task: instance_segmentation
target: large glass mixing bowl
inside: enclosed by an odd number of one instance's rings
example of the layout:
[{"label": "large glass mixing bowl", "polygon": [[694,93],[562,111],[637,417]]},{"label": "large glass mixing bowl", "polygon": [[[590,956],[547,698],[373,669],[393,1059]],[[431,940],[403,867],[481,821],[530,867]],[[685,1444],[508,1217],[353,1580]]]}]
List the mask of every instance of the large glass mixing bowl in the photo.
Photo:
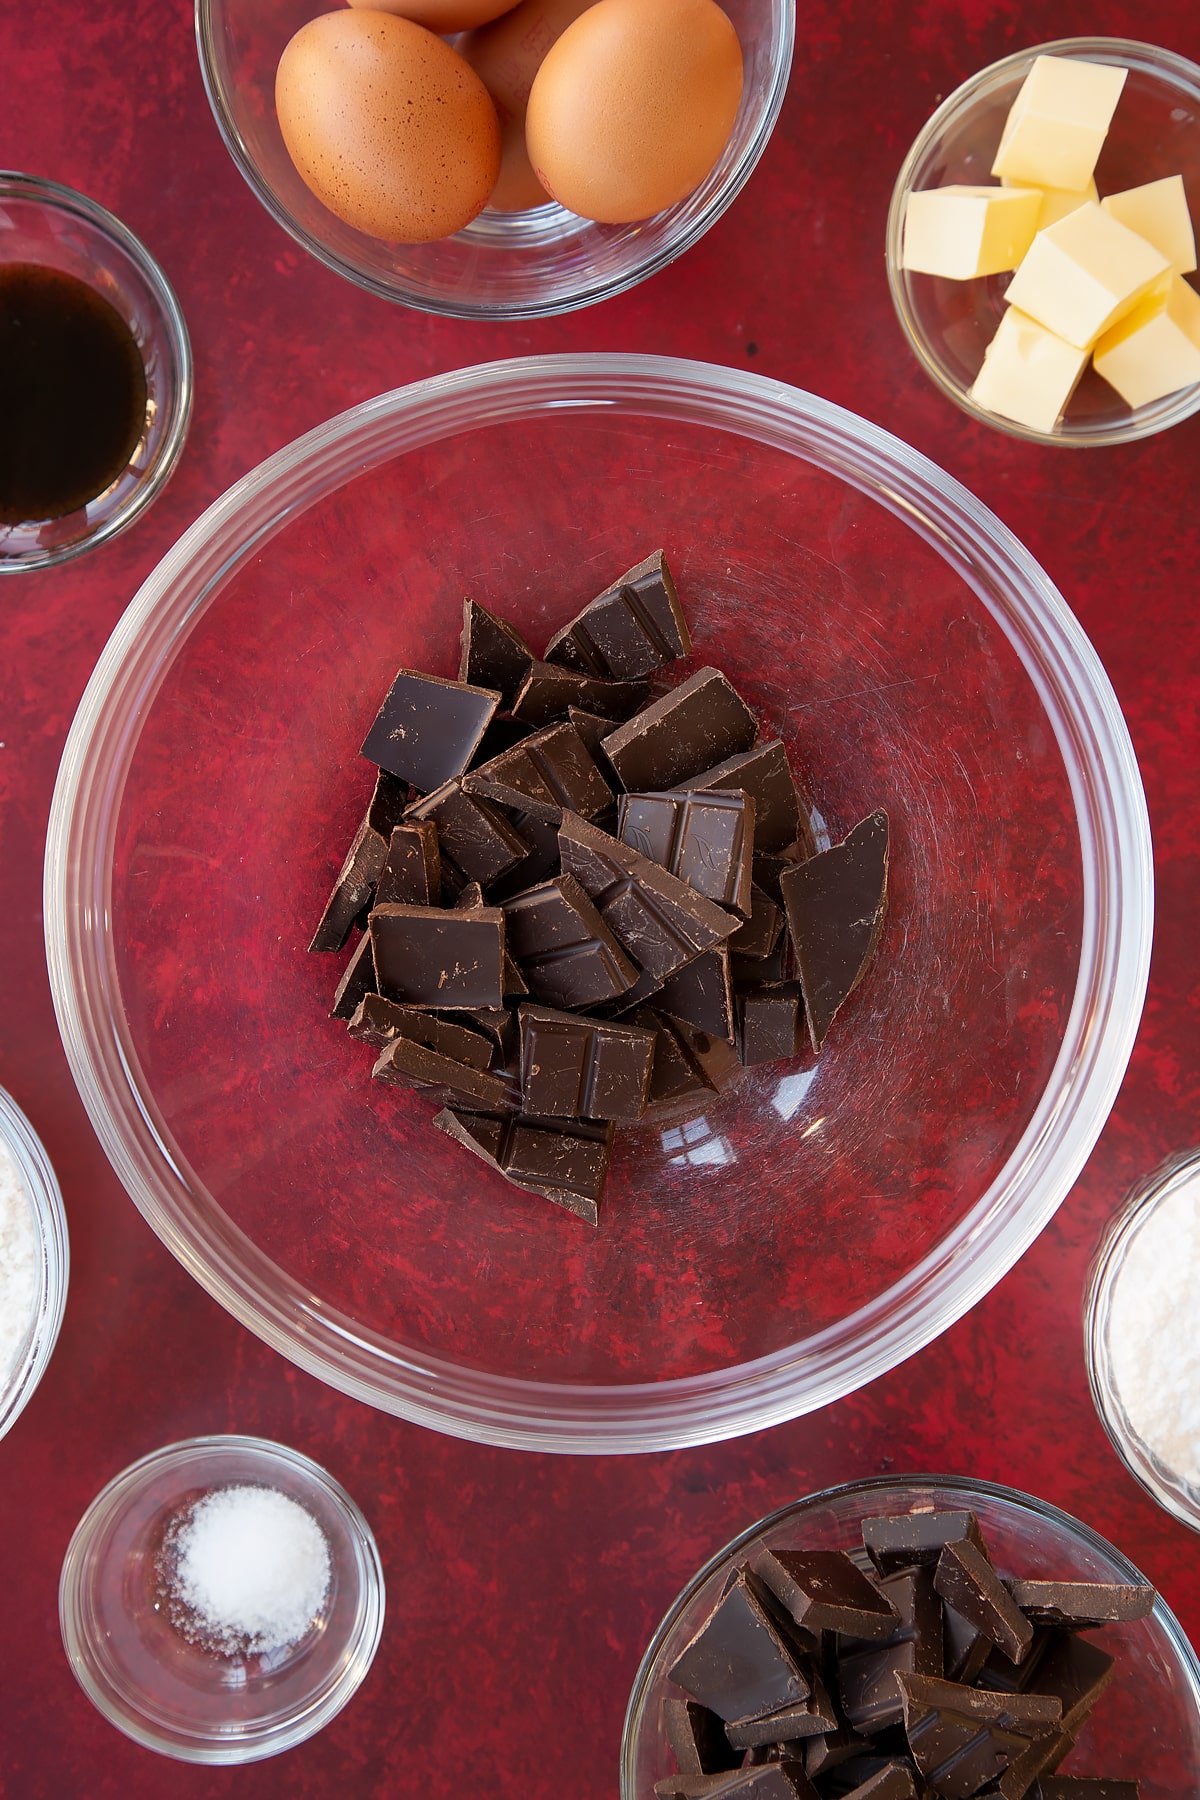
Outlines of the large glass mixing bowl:
[{"label": "large glass mixing bowl", "polygon": [[[279,453],[214,504],[153,572],[119,625],[87,689],[65,751],[49,832],[45,901],[50,972],[67,1053],[98,1134],[130,1194],[174,1254],[232,1314],[298,1363],[354,1396],[444,1431],[520,1447],[610,1452],[699,1442],[760,1428],[836,1400],[919,1349],[985,1294],[1040,1232],[1072,1185],[1110,1109],[1132,1045],[1146,980],[1152,909],[1148,824],[1136,763],[1118,705],[1091,646],[1045,575],[1000,523],[954,481],[892,437],[828,403],[757,376],[661,358],[583,355],[506,362],[439,377],[358,406]],[[836,835],[877,804],[893,818],[891,905],[877,960],[815,1062],[768,1067],[688,1122],[620,1136],[599,1231],[508,1187],[429,1126],[429,1102],[370,1083],[369,1058],[328,1015],[336,961],[304,949],[371,785],[357,746],[398,666],[454,674],[463,593],[499,609],[538,644],[615,574],[665,544],[696,636],[694,664],[719,664],[789,748],[822,825]]]}]

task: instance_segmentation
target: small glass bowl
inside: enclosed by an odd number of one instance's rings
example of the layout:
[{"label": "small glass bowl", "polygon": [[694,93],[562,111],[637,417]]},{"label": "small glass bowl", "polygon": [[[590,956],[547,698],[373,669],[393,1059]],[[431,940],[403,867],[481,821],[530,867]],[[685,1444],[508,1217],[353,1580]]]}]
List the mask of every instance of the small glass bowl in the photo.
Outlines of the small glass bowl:
[{"label": "small glass bowl", "polygon": [[20,1175],[30,1204],[39,1259],[38,1286],[33,1315],[23,1343],[6,1378],[0,1369],[0,1439],[8,1432],[38,1386],[55,1347],[64,1312],[69,1274],[69,1243],[63,1203],[55,1174],[41,1143],[25,1115],[6,1092],[0,1088],[0,1139]]},{"label": "small glass bowl", "polygon": [[192,405],[192,356],[180,304],[161,269],[143,245],[112,214],[92,200],[52,181],[10,171],[0,171],[0,263],[32,263],[74,276],[100,293],[127,322],[141,354],[148,385],[144,431],[128,465],[111,485],[87,505],[63,517],[0,528],[0,574],[49,567],[82,554],[124,530],[151,504],[170,478],[184,444]]},{"label": "small glass bowl", "polygon": [[1200,68],[1184,58],[1157,47],[1115,38],[1072,38],[1043,44],[1007,57],[968,80],[939,107],[918,136],[902,166],[893,193],[887,225],[886,258],[891,295],[904,332],[922,367],[949,398],[978,421],[1030,442],[1081,447],[1136,441],[1164,430],[1200,410],[1200,383],[1134,410],[1089,366],[1062,420],[1050,434],[1034,430],[979,407],[969,393],[1002,316],[1011,273],[959,282],[910,271],[902,266],[903,229],[908,193],[955,183],[990,185],[992,164],[1007,113],[1035,58],[1041,54],[1126,67],[1128,75],[1096,172],[1101,196],[1168,175],[1182,174],[1195,217],[1200,209]]},{"label": "small glass bowl", "polygon": [[1084,1302],[1085,1350],[1091,1392],[1102,1424],[1122,1461],[1158,1504],[1194,1530],[1200,1531],[1200,1490],[1162,1460],[1139,1436],[1124,1406],[1115,1373],[1110,1332],[1115,1295],[1133,1242],[1154,1213],[1188,1187],[1200,1183],[1200,1148],[1172,1156],[1133,1189],[1106,1232],[1091,1268]]},{"label": "small glass bowl", "polygon": [[[381,1635],[385,1601],[383,1574],[373,1535],[362,1514],[338,1483],[310,1459],[280,1444],[241,1435],[191,1439],[150,1453],[117,1476],[92,1502],[70,1541],[60,1580],[59,1609],[63,1640],[73,1671],[90,1699],[111,1723],[142,1746],[186,1762],[225,1766],[255,1761],[293,1747],[315,1734],[345,1706],[371,1667]],[[326,1534],[331,1558],[331,1586],[326,1608],[301,1641],[283,1652],[231,1661],[189,1643],[172,1627],[158,1600],[157,1559],[167,1525],[207,1491],[232,1484],[266,1485],[304,1505]]]},{"label": "small glass bowl", "polygon": [[[931,1510],[974,1511],[999,1570],[1032,1578],[1141,1584],[1145,1579],[1122,1554],[1084,1524],[1042,1500],[996,1484],[963,1478],[918,1475],[872,1479],[827,1489],[772,1514],[743,1532],[704,1566],[676,1599],[651,1641],[634,1683],[625,1720],[621,1756],[621,1800],[652,1800],[655,1781],[674,1770],[663,1718],[663,1701],[676,1692],[666,1673],[715,1604],[730,1565],[747,1560],[763,1548],[859,1549],[862,1518]],[[1200,1793],[1200,1660],[1172,1612],[1160,1597],[1147,1619],[1105,1630],[1096,1637],[1117,1659],[1117,1677],[1087,1725],[1082,1747],[1067,1759],[1062,1773],[1102,1772],[1141,1778],[1141,1800],[1168,1800]]]},{"label": "small glass bowl", "polygon": [[745,72],[742,103],[729,140],[715,168],[695,192],[669,210],[645,221],[616,226],[594,225],[551,203],[518,214],[486,210],[461,233],[429,244],[405,245],[374,239],[337,218],[304,185],[284,147],[273,100],[278,57],[296,30],[324,8],[314,0],[196,0],[196,35],[203,81],[222,138],[241,173],[268,212],[292,237],[327,266],[379,296],[436,314],[480,318],[529,318],[563,313],[619,294],[666,266],[694,244],[726,210],[752,173],[773,131],[787,88],[794,44],[795,0],[723,0],[741,43]]}]

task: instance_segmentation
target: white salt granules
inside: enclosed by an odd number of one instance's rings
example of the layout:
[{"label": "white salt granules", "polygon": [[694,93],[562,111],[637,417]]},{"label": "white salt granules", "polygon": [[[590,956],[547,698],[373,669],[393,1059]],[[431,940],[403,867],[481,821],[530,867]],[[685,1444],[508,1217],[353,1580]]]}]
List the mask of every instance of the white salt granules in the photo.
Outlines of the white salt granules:
[{"label": "white salt granules", "polygon": [[331,1568],[328,1542],[316,1521],[302,1505],[277,1490],[261,1486],[235,1485],[213,1490],[194,1505],[167,1536],[165,1566],[169,1591],[184,1611],[172,1607],[172,1616],[184,1635],[226,1654],[263,1654],[288,1648],[302,1638],[323,1608],[329,1592]]},{"label": "white salt granules", "polygon": [[24,1180],[4,1143],[0,1140],[0,1392],[5,1388],[33,1319],[37,1298],[39,1258],[37,1236],[32,1208]]},{"label": "white salt granules", "polygon": [[1109,1331],[1113,1379],[1131,1427],[1147,1448],[1178,1477],[1200,1489],[1200,1174],[1152,1207],[1142,1224],[1133,1231],[1114,1286]]}]

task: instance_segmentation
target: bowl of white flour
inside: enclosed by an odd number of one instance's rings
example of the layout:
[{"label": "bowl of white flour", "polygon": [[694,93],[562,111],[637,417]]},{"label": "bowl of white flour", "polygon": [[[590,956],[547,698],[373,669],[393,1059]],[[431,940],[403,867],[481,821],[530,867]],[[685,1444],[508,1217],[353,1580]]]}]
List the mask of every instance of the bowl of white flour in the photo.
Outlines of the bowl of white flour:
[{"label": "bowl of white flour", "polygon": [[41,1143],[25,1116],[4,1089],[0,1089],[0,1438],[7,1432],[30,1398],[46,1369],[58,1335],[66,1298],[69,1258],[66,1222],[57,1180]]},{"label": "bowl of white flour", "polygon": [[1126,1466],[1162,1506],[1200,1532],[1200,1148],[1174,1156],[1134,1189],[1108,1230],[1092,1268],[1085,1306],[1085,1336],[1091,1390],[1103,1425]]}]

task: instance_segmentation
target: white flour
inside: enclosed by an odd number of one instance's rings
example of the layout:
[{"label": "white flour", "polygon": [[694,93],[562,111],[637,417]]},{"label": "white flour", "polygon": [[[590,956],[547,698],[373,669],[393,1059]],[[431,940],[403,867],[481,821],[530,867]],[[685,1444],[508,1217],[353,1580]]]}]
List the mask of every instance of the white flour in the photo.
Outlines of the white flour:
[{"label": "white flour", "polygon": [[0,1140],[0,1392],[4,1388],[23,1343],[35,1310],[38,1272],[38,1245],[32,1210],[23,1179],[6,1146]]},{"label": "white flour", "polygon": [[1119,1396],[1134,1431],[1159,1460],[1187,1483],[1200,1486],[1200,1178],[1196,1177],[1158,1204],[1131,1237],[1122,1269],[1115,1282],[1109,1331],[1113,1374]]}]

